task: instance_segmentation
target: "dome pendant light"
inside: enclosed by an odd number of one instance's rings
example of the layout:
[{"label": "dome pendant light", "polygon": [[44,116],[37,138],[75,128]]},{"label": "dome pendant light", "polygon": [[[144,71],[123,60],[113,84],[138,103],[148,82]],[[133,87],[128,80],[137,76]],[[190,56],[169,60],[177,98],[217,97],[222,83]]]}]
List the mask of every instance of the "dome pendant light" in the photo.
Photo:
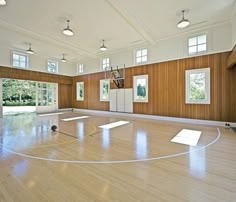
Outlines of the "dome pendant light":
[{"label": "dome pendant light", "polygon": [[6,5],[6,0],[0,0],[0,6],[2,6]]},{"label": "dome pendant light", "polygon": [[181,28],[185,28],[189,26],[190,24],[189,20],[188,20],[184,18],[184,14],[185,10],[182,10],[182,15],[183,15],[182,19],[178,22],[177,27],[181,29]]},{"label": "dome pendant light", "polygon": [[106,51],[107,49],[108,48],[104,45],[104,41],[103,39],[103,43],[101,47],[100,48],[101,51]]},{"label": "dome pendant light", "polygon": [[68,36],[70,36],[74,35],[73,31],[70,29],[69,25],[70,21],[68,19],[67,22],[67,27],[62,31],[63,33],[64,34]]},{"label": "dome pendant light", "polygon": [[25,51],[29,54],[34,54],[34,52],[31,48],[31,42],[29,45],[29,49]]},{"label": "dome pendant light", "polygon": [[67,63],[67,59],[65,58],[65,54],[62,54],[63,56],[61,60],[61,61],[65,63],[66,61]]}]

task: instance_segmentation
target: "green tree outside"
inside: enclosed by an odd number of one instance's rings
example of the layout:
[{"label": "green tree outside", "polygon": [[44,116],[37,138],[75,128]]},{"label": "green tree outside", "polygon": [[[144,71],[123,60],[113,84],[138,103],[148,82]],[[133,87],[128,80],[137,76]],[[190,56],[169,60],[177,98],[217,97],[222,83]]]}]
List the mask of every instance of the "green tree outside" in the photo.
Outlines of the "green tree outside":
[{"label": "green tree outside", "polygon": [[35,106],[36,102],[36,87],[35,82],[31,81],[18,80],[10,79],[3,79],[2,84],[3,105],[4,106]]}]

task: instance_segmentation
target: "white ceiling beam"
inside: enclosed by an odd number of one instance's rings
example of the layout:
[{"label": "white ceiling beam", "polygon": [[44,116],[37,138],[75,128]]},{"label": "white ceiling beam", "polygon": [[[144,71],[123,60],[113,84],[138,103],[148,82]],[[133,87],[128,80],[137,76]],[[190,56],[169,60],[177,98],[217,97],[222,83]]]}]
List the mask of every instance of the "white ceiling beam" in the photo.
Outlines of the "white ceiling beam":
[{"label": "white ceiling beam", "polygon": [[155,41],[145,30],[136,19],[129,14],[127,10],[123,7],[115,0],[105,0],[105,1],[119,16],[123,18],[126,23],[134,29],[137,33],[143,37],[143,39],[147,41],[151,44],[155,44]]}]

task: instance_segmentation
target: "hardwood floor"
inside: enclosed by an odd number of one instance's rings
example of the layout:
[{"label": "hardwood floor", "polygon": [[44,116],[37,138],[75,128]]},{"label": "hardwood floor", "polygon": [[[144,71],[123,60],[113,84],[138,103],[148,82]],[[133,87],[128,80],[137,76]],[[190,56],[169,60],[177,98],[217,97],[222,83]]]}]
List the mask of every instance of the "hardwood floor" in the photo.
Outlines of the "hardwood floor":
[{"label": "hardwood floor", "polygon": [[[30,115],[6,116],[0,120],[0,201],[27,202],[48,201],[52,202],[71,201],[190,201],[236,201],[236,195],[236,135],[231,129],[212,127],[214,126],[195,125],[179,123],[120,117],[90,115],[73,112],[65,112],[67,113],[48,116]],[[183,128],[202,131],[202,134],[196,147],[169,142]],[[128,124],[108,130],[103,129],[97,126],[121,120],[128,121]],[[62,121],[61,119],[81,116],[85,115],[90,117],[69,121]],[[57,132],[53,132],[50,127],[54,124],[58,126]]]}]

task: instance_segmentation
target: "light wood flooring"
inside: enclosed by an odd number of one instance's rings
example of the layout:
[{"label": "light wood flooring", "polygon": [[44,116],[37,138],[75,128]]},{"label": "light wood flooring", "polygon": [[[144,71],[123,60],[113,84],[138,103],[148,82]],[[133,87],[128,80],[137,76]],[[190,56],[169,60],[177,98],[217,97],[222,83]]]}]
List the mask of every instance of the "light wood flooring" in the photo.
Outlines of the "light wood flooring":
[{"label": "light wood flooring", "polygon": [[[221,127],[199,125],[122,117],[102,116],[72,112],[65,112],[64,114],[47,116],[31,115],[5,116],[0,119],[0,202],[42,202],[47,201],[51,202],[98,201],[123,201],[127,202],[138,201],[195,201],[203,202],[208,201],[236,201],[236,135],[232,130]],[[169,142],[182,128],[203,131],[197,146],[191,146]],[[130,121],[128,124],[108,130],[102,129],[97,126],[121,120]],[[62,121],[61,119],[81,116],[85,115],[90,117],[71,121]],[[57,132],[53,132],[50,127],[54,124],[58,126]]]}]

